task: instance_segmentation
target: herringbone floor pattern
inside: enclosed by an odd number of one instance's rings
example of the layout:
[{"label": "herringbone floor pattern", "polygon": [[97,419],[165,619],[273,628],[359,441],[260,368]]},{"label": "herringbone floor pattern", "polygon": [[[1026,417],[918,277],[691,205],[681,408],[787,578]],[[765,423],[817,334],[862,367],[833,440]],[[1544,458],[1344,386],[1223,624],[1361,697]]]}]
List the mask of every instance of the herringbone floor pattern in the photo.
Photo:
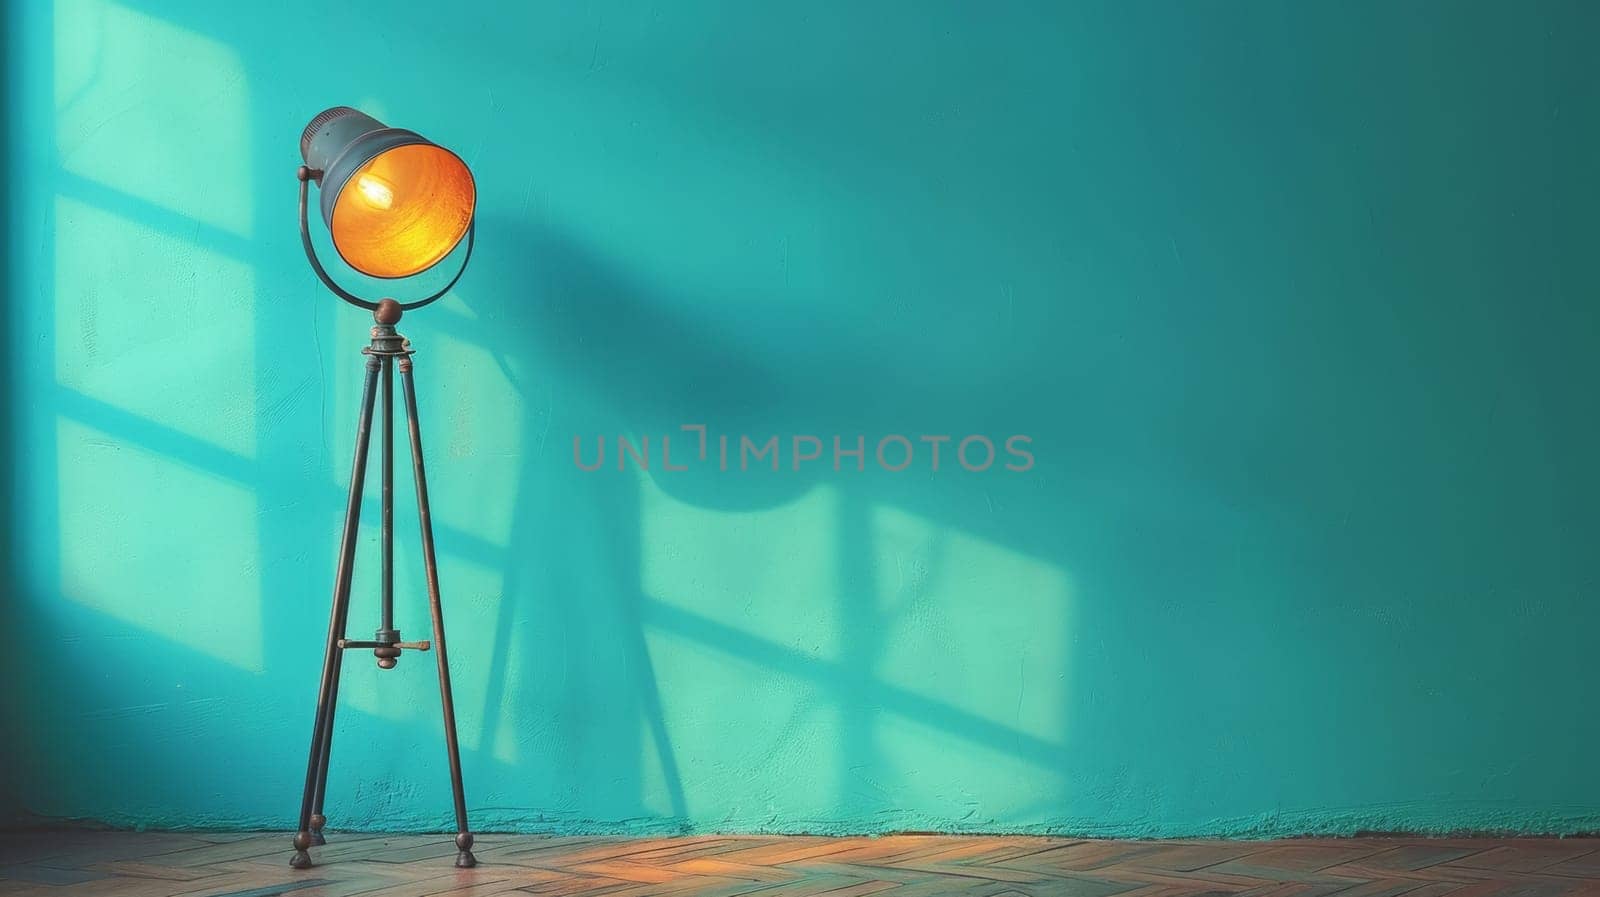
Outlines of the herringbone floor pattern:
[{"label": "herringbone floor pattern", "polygon": [[1348,839],[1273,841],[1105,841],[1019,837],[894,836],[874,838],[723,836],[667,838],[480,836],[477,869],[455,870],[450,836],[330,835],[328,845],[313,850],[318,866],[305,872],[288,869],[288,834],[218,834],[39,832],[0,836],[0,894],[51,897],[341,897],[346,894],[397,897],[572,895],[711,897],[863,897],[874,893],[889,897],[1220,897],[1228,894],[1255,897],[1444,897],[1600,895],[1600,840]]}]

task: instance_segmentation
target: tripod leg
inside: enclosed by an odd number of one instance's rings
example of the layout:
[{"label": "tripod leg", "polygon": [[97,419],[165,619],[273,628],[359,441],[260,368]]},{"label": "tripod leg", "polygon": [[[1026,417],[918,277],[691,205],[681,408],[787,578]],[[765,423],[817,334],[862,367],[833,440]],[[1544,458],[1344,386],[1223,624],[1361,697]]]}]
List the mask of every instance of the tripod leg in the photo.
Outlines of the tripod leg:
[{"label": "tripod leg", "polygon": [[[310,829],[312,846],[324,845],[326,841],[323,832],[326,822],[324,805],[337,705],[337,695],[341,679],[343,650],[335,652],[327,723],[321,740],[322,750],[314,793]],[[393,405],[392,358],[384,355],[380,360],[382,377],[381,385],[384,420],[382,445],[383,521],[386,537],[391,529],[392,505],[392,409]],[[392,561],[389,538],[384,539],[384,594],[385,628],[392,628]],[[336,638],[343,638],[347,632],[348,604],[347,600],[337,626]]]},{"label": "tripod leg", "polygon": [[420,432],[410,357],[402,356],[399,361],[407,418],[414,472],[416,497],[418,505],[422,549],[434,636],[434,644],[441,694],[446,743],[449,756],[457,831],[455,842],[458,849],[457,868],[470,868],[477,864],[471,849],[474,838],[468,826],[455,716],[448,664],[443,617]]},{"label": "tripod leg", "polygon": [[347,616],[354,556],[357,542],[362,494],[379,364],[379,358],[368,357],[361,414],[358,422],[355,451],[339,558],[337,564],[329,631],[297,832],[293,842],[295,851],[290,864],[296,868],[308,868],[312,865],[308,850],[313,844],[311,825],[313,806],[331,742],[333,713],[342,650],[338,646]]},{"label": "tripod leg", "polygon": [[[324,803],[333,736],[337,702],[337,692],[341,678],[343,651],[336,651],[333,661],[332,685],[325,729],[320,738],[321,749],[316,782],[313,793],[312,813],[309,820],[309,830],[313,847],[327,843],[323,832],[326,822]],[[346,619],[348,615],[348,601],[337,625],[337,638],[342,638],[346,633]]]}]

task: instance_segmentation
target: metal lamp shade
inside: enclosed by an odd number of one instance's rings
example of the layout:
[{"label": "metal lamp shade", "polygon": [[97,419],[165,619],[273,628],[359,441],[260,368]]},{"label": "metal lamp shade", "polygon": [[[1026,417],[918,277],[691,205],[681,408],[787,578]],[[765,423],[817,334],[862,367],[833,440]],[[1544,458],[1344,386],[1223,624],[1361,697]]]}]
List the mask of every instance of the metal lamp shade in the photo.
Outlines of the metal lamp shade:
[{"label": "metal lamp shade", "polygon": [[387,127],[369,116],[348,107],[335,107],[315,116],[302,135],[301,152],[308,167],[322,171],[320,211],[336,249],[346,263],[365,274],[382,278],[404,277],[424,271],[446,258],[468,231],[475,207],[475,185],[469,169],[457,155],[411,131]]}]

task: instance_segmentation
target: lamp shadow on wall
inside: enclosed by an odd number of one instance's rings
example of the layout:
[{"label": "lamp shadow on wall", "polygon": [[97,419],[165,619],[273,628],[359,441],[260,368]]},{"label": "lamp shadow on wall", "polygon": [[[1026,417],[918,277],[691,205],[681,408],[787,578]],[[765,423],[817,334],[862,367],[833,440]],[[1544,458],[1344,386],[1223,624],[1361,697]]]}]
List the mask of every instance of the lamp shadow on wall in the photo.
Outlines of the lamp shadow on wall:
[{"label": "lamp shadow on wall", "polygon": [[[648,291],[618,278],[573,243],[512,218],[490,217],[481,226],[501,248],[476,276],[493,285],[478,311],[499,310],[480,318],[480,330],[452,332],[507,358],[505,369],[525,372],[517,386],[524,399],[539,404],[546,394],[559,397],[562,410],[553,435],[549,416],[523,408],[521,445],[540,448],[525,452],[515,486],[503,593],[497,606],[489,684],[481,710],[486,745],[501,739],[512,653],[524,658],[517,675],[532,682],[566,683],[566,690],[544,693],[537,714],[582,723],[585,742],[549,741],[533,752],[552,765],[597,763],[591,768],[566,770],[573,781],[607,784],[600,802],[614,819],[662,816],[645,827],[671,829],[691,825],[682,777],[663,705],[664,698],[647,638],[652,600],[642,589],[641,506],[636,474],[618,469],[619,436],[625,435],[659,467],[666,462],[661,435],[695,416],[694,396],[714,392],[731,408],[747,407],[771,394],[760,369],[726,346],[711,345],[651,301]],[[761,483],[762,494],[737,496],[754,507],[772,506],[810,488],[807,479],[773,479]],[[606,454],[599,470],[577,475],[571,436]],[[665,792],[666,805],[651,807],[640,802],[648,777]],[[678,433],[679,462],[695,450],[689,434]],[[547,651],[552,635],[577,649],[560,656]],[[656,770],[641,768],[653,758]]]},{"label": "lamp shadow on wall", "polygon": [[[485,745],[498,740],[512,653],[538,661],[518,676],[567,684],[567,692],[537,699],[560,719],[604,713],[606,739],[634,745],[634,760],[590,770],[577,781],[616,783],[613,813],[655,815],[652,829],[695,826],[679,753],[702,771],[719,743],[743,740],[768,763],[829,754],[838,758],[826,771],[791,765],[780,774],[814,777],[829,797],[790,819],[752,813],[728,819],[732,828],[770,827],[791,831],[916,826],[935,816],[927,793],[903,801],[889,782],[955,746],[1007,776],[1028,774],[1046,791],[1062,760],[1063,743],[994,716],[1017,711],[969,699],[996,693],[996,668],[961,671],[982,681],[952,702],[939,693],[937,669],[923,682],[884,676],[909,615],[940,613],[918,594],[948,580],[949,532],[880,506],[906,487],[892,476],[832,467],[828,459],[794,471],[785,446],[780,470],[717,470],[717,433],[786,439],[793,433],[871,432],[873,396],[916,389],[908,383],[805,382],[688,320],[679,310],[697,299],[619,271],[572,237],[518,218],[488,217],[481,224],[498,246],[480,270],[475,333],[453,318],[452,333],[505,354],[504,369],[537,373],[517,378],[525,399],[531,382],[546,382],[562,414],[523,414],[521,444],[542,446],[525,454],[517,480],[503,595],[498,606],[490,684],[482,709]],[[1041,593],[1017,597],[1039,623],[1061,618],[1066,587],[1052,568],[1037,564]],[[962,650],[924,661],[961,664],[987,649],[977,632],[945,632]],[[884,539],[911,537],[897,561],[917,566],[887,579]],[[651,446],[649,470],[618,459],[619,437]],[[546,763],[586,755],[594,745],[563,743],[543,752]],[[710,425],[709,462],[696,464],[698,435],[683,424]],[[581,650],[562,659],[543,647],[555,635]],[[578,472],[577,464],[593,465],[601,439],[610,447],[599,470]],[[664,791],[666,803],[638,805],[636,794]],[[662,452],[668,439],[683,470],[668,469]],[[770,706],[750,707],[751,691],[769,694]],[[1003,596],[985,612],[1015,613]],[[755,543],[767,539],[791,549],[765,552]],[[1016,660],[1005,660],[1000,678],[1017,673]],[[669,663],[664,687],[657,656]]]}]

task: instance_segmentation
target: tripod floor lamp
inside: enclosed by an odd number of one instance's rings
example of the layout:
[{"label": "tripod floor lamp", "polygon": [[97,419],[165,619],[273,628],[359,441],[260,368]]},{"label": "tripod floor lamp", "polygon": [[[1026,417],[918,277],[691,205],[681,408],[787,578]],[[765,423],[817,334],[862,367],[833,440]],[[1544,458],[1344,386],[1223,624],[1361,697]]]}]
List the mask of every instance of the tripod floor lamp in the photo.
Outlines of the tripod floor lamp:
[{"label": "tripod floor lamp", "polygon": [[[404,650],[434,651],[437,666],[454,803],[458,868],[475,866],[466,809],[412,367],[410,342],[395,332],[403,313],[434,301],[454,286],[470,259],[474,232],[475,185],[466,164],[455,154],[410,131],[388,127],[353,108],[336,106],[313,117],[300,138],[299,212],[302,243],[311,267],[329,289],[345,301],[373,312],[370,344],[365,347],[365,378],[355,442],[355,452],[333,590],[331,615],[292,864],[297,869],[311,867],[310,847],[323,844],[324,804],[342,660],[347,649],[372,649],[380,669],[393,669]],[[433,641],[404,642],[395,626],[393,591],[393,384],[395,367],[399,370],[407,419]],[[372,641],[345,638],[372,420],[381,377],[381,560],[380,623]],[[434,267],[466,239],[461,268],[444,288],[423,299],[402,303],[388,297],[374,303],[350,293],[332,280],[317,257],[308,228],[307,199],[311,181],[320,187],[320,215],[342,260],[357,271],[379,278],[405,278]]]}]

